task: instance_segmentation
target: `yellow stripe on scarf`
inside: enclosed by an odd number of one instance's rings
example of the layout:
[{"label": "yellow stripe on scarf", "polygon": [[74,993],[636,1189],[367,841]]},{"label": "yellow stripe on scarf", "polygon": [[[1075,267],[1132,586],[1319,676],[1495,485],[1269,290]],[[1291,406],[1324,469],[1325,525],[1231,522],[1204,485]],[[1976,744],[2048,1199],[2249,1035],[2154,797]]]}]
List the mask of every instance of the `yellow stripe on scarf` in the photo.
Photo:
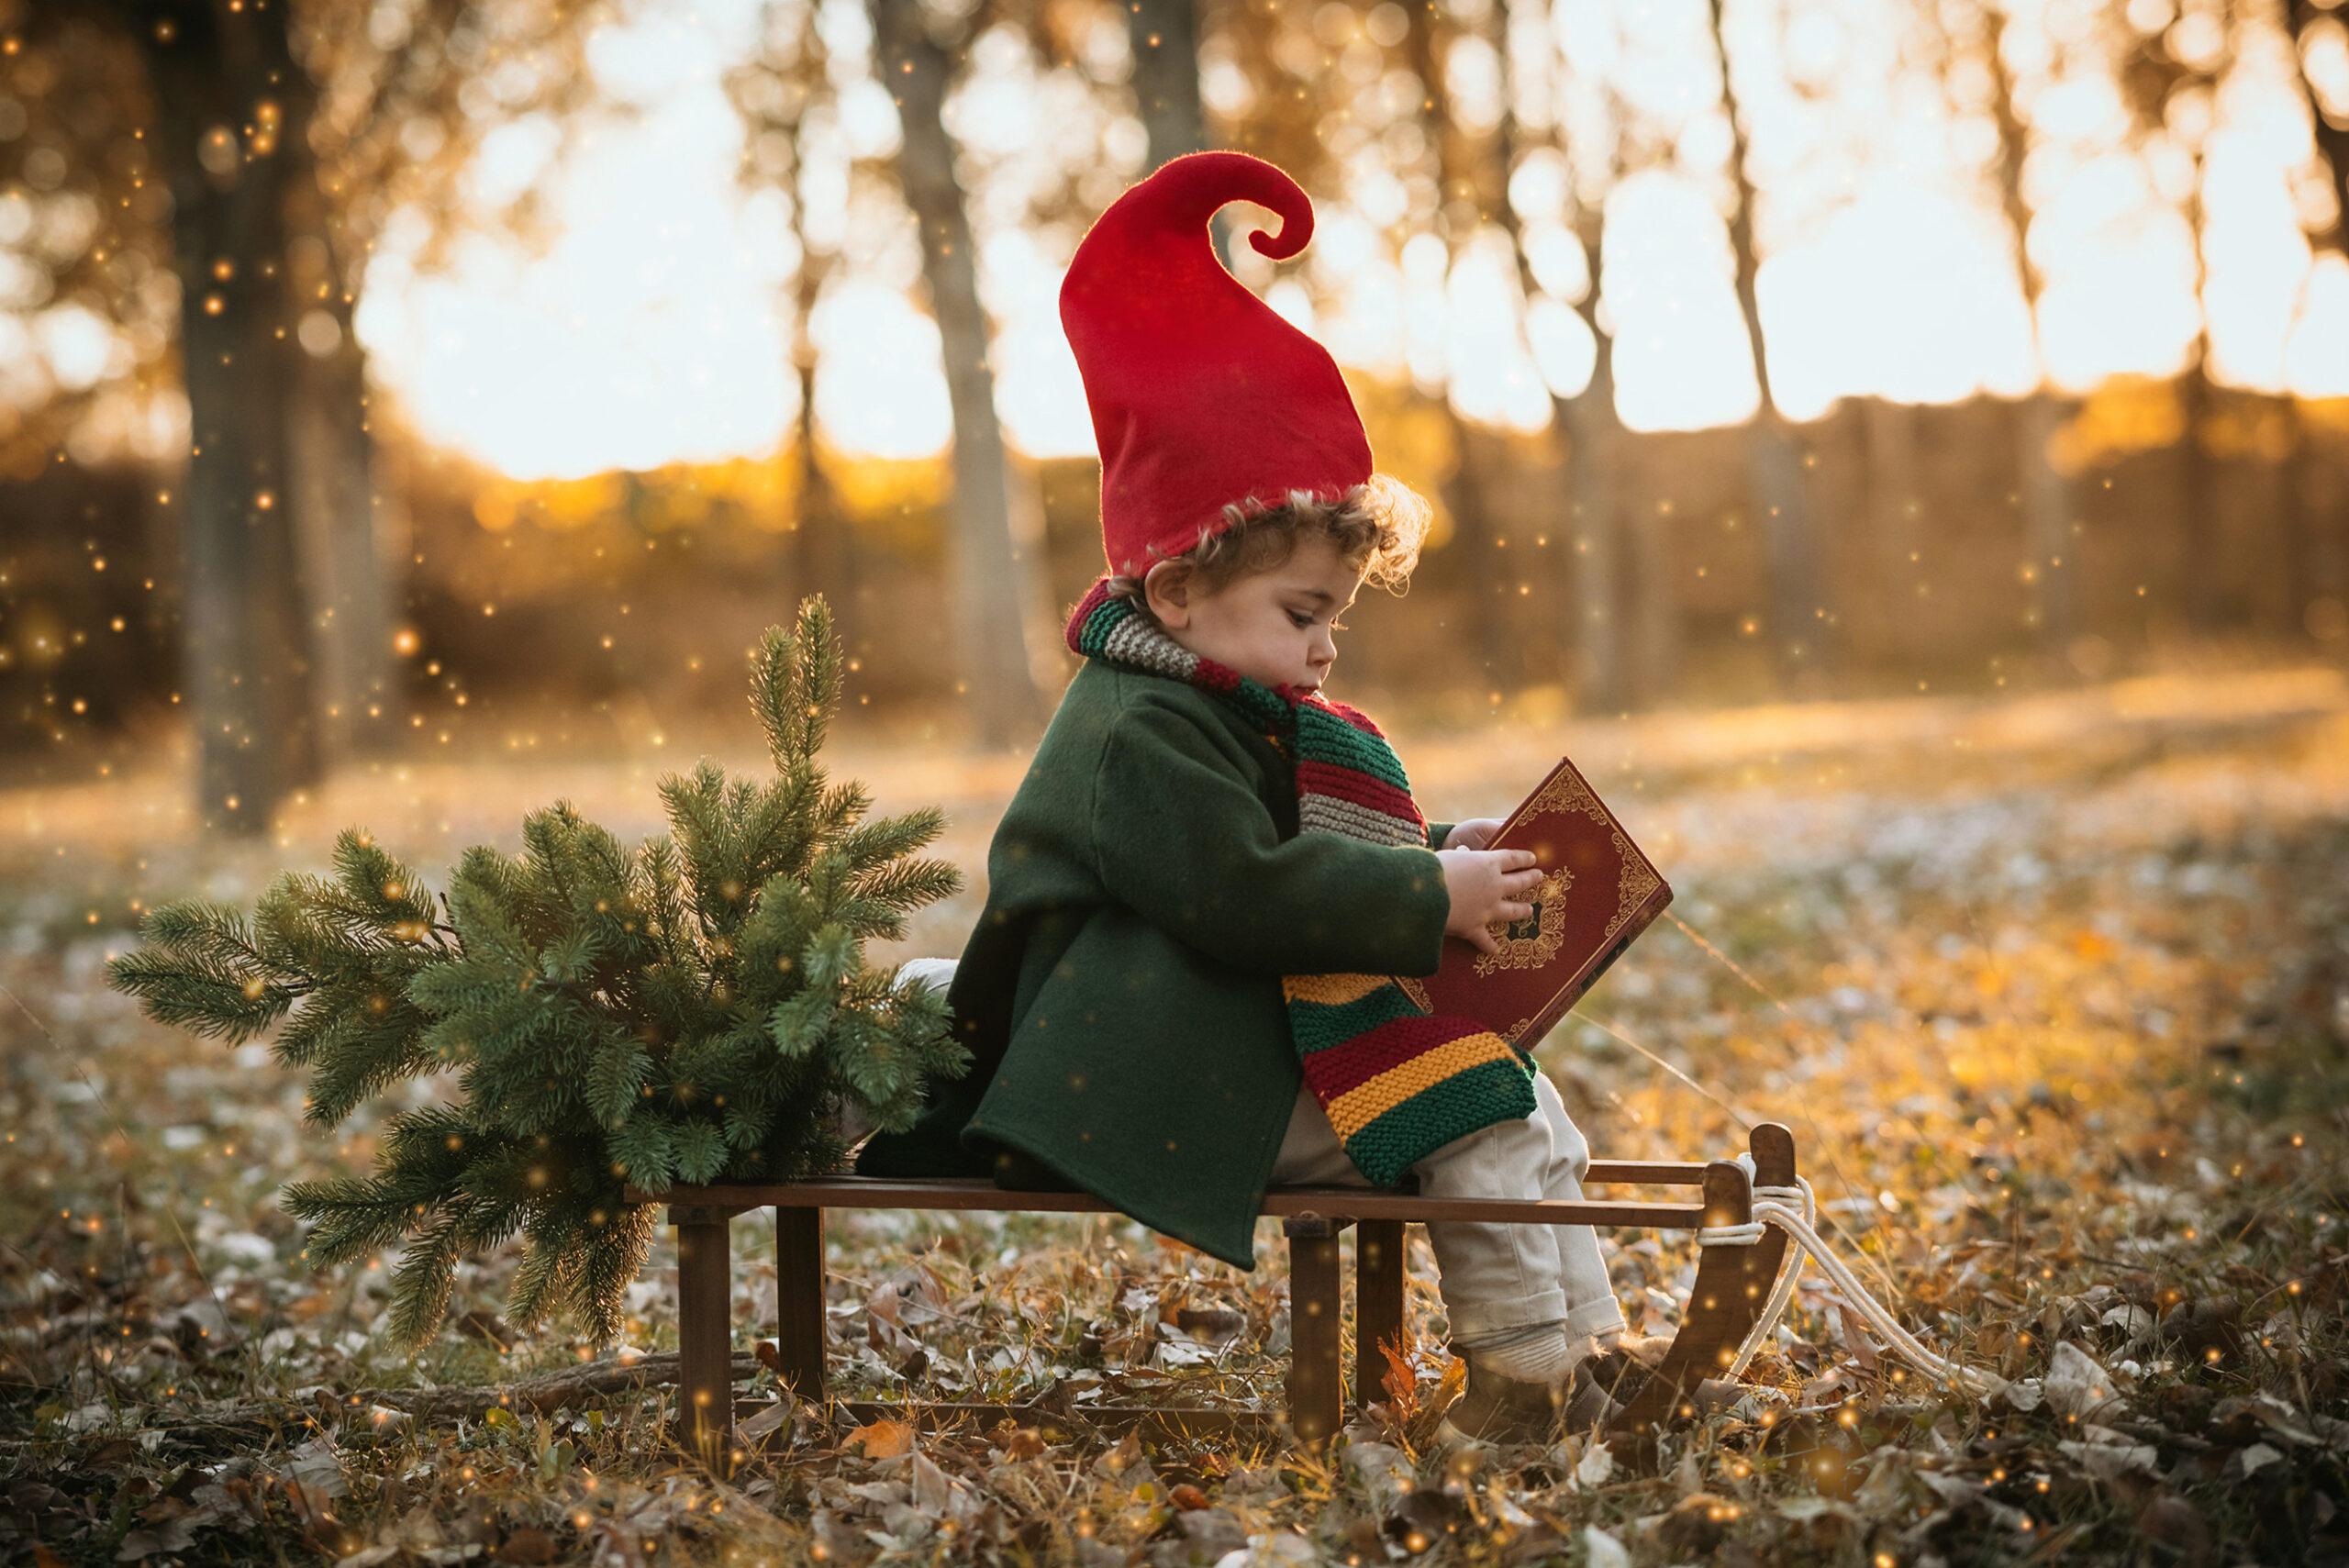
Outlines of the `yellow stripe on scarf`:
[{"label": "yellow stripe on scarf", "polygon": [[1442,1046],[1424,1051],[1349,1090],[1325,1107],[1331,1126],[1341,1140],[1348,1140],[1377,1118],[1435,1084],[1487,1062],[1510,1058],[1515,1054],[1506,1040],[1488,1030],[1456,1038]]},{"label": "yellow stripe on scarf", "polygon": [[1329,973],[1283,976],[1286,999],[1328,1006],[1341,1006],[1357,1000],[1386,984],[1386,976],[1367,973]]}]

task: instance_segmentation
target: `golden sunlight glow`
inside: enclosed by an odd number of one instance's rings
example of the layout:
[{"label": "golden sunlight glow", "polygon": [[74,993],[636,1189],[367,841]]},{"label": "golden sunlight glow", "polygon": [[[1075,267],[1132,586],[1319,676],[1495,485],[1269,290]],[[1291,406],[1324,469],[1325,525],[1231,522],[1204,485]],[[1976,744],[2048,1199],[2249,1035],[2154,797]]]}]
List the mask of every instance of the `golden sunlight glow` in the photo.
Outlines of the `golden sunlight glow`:
[{"label": "golden sunlight glow", "polygon": [[[523,479],[771,453],[790,440],[799,396],[787,331],[796,253],[784,199],[734,183],[743,134],[719,77],[750,36],[743,5],[701,0],[600,36],[590,57],[603,85],[643,118],[597,127],[561,168],[550,128],[524,122],[491,137],[474,172],[473,199],[491,208],[543,183],[558,236],[543,259],[484,239],[460,246],[447,273],[417,275],[418,222],[395,224],[374,259],[358,324],[378,369],[424,434]],[[1925,77],[1892,74],[1894,8],[1822,13],[1785,39],[1785,70],[1833,80],[1884,68],[1855,112],[1883,117],[1883,131],[1815,120],[1824,112],[1781,87],[1751,102],[1764,254],[1756,287],[1780,408],[1805,420],[1857,394],[1922,403],[2025,393],[2044,378],[2076,393],[2114,374],[2168,375],[2185,364],[2201,323],[2186,200],[2195,177],[2190,114],[2141,136],[2108,75],[2060,76],[2025,50],[2017,85],[2036,128],[2026,179],[2045,293],[2034,332],[1998,195],[1996,128],[1954,109]],[[1590,283],[1571,206],[1584,177],[1553,150],[1527,159],[1515,182],[1534,289],[1529,305],[1505,229],[1490,219],[1447,246],[1375,147],[1317,196],[1317,237],[1303,260],[1279,268],[1238,244],[1238,275],[1360,374],[1411,383],[1476,421],[1535,430],[1589,381],[1596,345],[1578,308]],[[1614,333],[1617,406],[1631,428],[1698,428],[1750,417],[1760,395],[1733,284],[1718,75],[1699,28],[1697,47],[1569,44],[1567,73],[1607,68],[1628,103],[1677,130],[1678,157],[1620,178],[1607,199],[1599,320]],[[2309,124],[2283,38],[2247,40],[2203,146],[2210,368],[2221,381],[2318,395],[2349,393],[2349,263],[2310,257]],[[949,123],[995,187],[973,198],[997,406],[1010,442],[1034,456],[1090,454],[1092,431],[1054,300],[1074,229],[1028,225],[1024,200],[1079,158],[1141,162],[1135,125],[1071,135],[1097,91],[1041,66],[1001,28],[978,39]],[[816,314],[816,416],[825,440],[849,452],[903,458],[939,453],[949,441],[949,406],[909,218],[839,173],[813,220],[820,245],[850,247]],[[807,138],[809,160],[886,154],[896,134],[885,95],[849,93],[837,125]],[[1453,72],[1453,112],[1488,123],[1498,74],[1490,50]]]}]

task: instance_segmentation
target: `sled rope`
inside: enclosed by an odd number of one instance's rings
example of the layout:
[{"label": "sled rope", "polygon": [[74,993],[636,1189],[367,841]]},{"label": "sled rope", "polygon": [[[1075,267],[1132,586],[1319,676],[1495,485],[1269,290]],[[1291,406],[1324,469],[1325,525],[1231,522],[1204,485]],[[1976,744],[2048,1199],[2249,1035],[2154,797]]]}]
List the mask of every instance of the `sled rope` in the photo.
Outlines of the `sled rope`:
[{"label": "sled rope", "polygon": [[1699,1228],[1698,1245],[1753,1245],[1761,1240],[1766,1226],[1777,1226],[1801,1249],[1789,1260],[1763,1310],[1724,1375],[1732,1383],[1742,1375],[1755,1353],[1775,1331],[1792,1298],[1806,1252],[1827,1275],[1842,1303],[1865,1320],[1887,1348],[1930,1376],[1978,1396],[1994,1391],[1999,1381],[1931,1351],[1864,1287],[1848,1265],[1837,1257],[1816,1230],[1817,1203],[1809,1182],[1798,1175],[1794,1186],[1755,1184],[1753,1156],[1742,1152],[1735,1159],[1747,1179],[1752,1195],[1752,1219],[1746,1223]]},{"label": "sled rope", "polygon": [[[1787,1002],[1681,917],[1667,908],[1663,917],[1672,922],[1685,936],[1798,1029],[1815,1039],[1825,1039],[1820,1030],[1796,1014]],[[1795,1107],[1815,1138],[1814,1150],[1840,1181],[1849,1184],[1835,1156],[1835,1143],[1799,1099]],[[1888,1294],[1898,1295],[1899,1285],[1884,1265],[1870,1257],[1867,1262],[1877,1270],[1879,1284]],[[1751,1129],[1752,1122],[1741,1117],[1740,1123]]]},{"label": "sled rope", "polygon": [[[1774,1334],[1793,1296],[1806,1252],[1824,1270],[1841,1302],[1873,1328],[1882,1343],[1930,1376],[1980,1396],[1999,1387],[2003,1381],[1945,1359],[1926,1349],[1865,1286],[1817,1231],[1817,1202],[1809,1182],[1798,1174],[1795,1187],[1754,1184],[1754,1163],[1750,1152],[1738,1154],[1736,1162],[1745,1173],[1752,1196],[1751,1219],[1746,1224],[1699,1228],[1699,1246],[1756,1244],[1767,1225],[1777,1225],[1799,1248],[1785,1268],[1765,1308],[1726,1373],[1731,1382],[1740,1377],[1762,1345]],[[1709,955],[1807,1032],[1812,1029],[1756,978],[1679,917],[1667,912],[1666,917]],[[1751,1129],[1750,1119],[1701,1083],[1611,1026],[1588,1019],[1730,1113],[1733,1119]]]}]

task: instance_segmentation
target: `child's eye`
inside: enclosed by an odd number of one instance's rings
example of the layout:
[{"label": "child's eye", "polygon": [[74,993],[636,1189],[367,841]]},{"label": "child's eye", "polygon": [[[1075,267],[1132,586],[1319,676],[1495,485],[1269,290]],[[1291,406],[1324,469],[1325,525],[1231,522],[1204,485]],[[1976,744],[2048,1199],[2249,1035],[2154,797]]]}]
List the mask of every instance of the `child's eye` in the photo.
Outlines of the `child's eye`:
[{"label": "child's eye", "polygon": [[1312,618],[1311,615],[1291,610],[1287,612],[1296,625],[1300,628],[1310,624]]}]

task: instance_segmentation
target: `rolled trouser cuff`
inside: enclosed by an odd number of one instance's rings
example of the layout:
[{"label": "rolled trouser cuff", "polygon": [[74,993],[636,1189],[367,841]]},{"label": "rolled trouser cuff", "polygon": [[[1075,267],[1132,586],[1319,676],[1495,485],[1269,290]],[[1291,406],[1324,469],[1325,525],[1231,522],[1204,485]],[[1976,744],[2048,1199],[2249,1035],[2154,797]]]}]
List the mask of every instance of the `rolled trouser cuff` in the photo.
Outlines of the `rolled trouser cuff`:
[{"label": "rolled trouser cuff", "polygon": [[1470,1347],[1508,1336],[1535,1325],[1564,1323],[1569,1314],[1564,1290],[1553,1289],[1528,1296],[1486,1302],[1464,1303],[1446,1302],[1451,1342],[1455,1349]]},{"label": "rolled trouser cuff", "polygon": [[1583,1304],[1566,1314],[1564,1331],[1570,1340],[1626,1329],[1628,1325],[1619,1302],[1610,1295]]}]

